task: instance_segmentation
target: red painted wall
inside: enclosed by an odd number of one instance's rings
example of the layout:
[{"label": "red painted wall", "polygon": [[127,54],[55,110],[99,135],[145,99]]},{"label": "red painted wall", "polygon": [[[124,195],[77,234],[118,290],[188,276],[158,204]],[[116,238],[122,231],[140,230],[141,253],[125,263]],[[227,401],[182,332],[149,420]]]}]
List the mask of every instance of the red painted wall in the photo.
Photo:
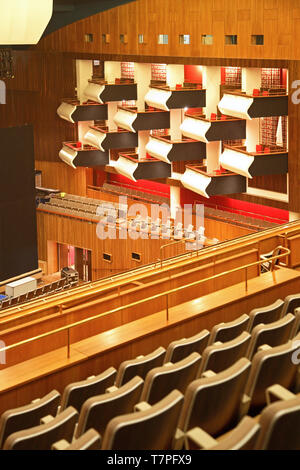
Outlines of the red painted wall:
[{"label": "red painted wall", "polygon": [[186,82],[193,82],[197,83],[202,84],[202,70],[201,66],[195,65],[185,65],[184,68],[184,77]]},{"label": "red painted wall", "polygon": [[168,185],[150,181],[148,180],[139,180],[135,182],[121,175],[115,174],[109,174],[109,183],[137,190],[143,191],[143,192],[169,198],[170,196],[170,186]]}]

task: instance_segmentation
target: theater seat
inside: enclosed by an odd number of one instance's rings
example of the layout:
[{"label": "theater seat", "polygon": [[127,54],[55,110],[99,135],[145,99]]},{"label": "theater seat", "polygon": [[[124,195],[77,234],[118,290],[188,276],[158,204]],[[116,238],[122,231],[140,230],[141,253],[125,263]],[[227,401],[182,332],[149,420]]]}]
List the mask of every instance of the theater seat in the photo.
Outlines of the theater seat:
[{"label": "theater seat", "polygon": [[145,356],[140,356],[136,358],[131,360],[127,360],[121,363],[118,370],[115,385],[119,387],[137,375],[143,379],[147,376],[148,371],[155,367],[162,366],[164,359],[166,350],[161,346],[151,353]]},{"label": "theater seat", "polygon": [[194,352],[201,354],[206,347],[207,346],[210,334],[208,330],[204,330],[190,338],[183,338],[179,340],[171,342],[168,347],[166,353],[164,363],[171,362],[175,363],[186,357],[190,354]]},{"label": "theater seat", "polygon": [[64,439],[57,442],[52,446],[52,450],[66,450],[70,451],[77,450],[101,450],[101,436],[94,429],[90,429],[71,444]]},{"label": "theater seat", "polygon": [[298,308],[294,310],[294,314],[295,318],[294,326],[291,332],[291,339],[295,337],[299,332],[300,334],[300,308]]},{"label": "theater seat", "polygon": [[95,376],[89,378],[85,380],[73,383],[66,386],[63,394],[61,403],[60,412],[66,409],[67,407],[72,406],[79,412],[80,412],[81,407],[86,400],[94,395],[98,395],[105,392],[105,391],[109,386],[113,385],[116,375],[116,369],[112,367],[104,372],[95,377]]},{"label": "theater seat", "polygon": [[297,295],[291,295],[287,296],[284,300],[284,305],[282,311],[282,316],[286,315],[288,313],[294,313],[294,312],[296,308],[300,307],[300,294],[295,294]]},{"label": "theater seat", "polygon": [[58,440],[65,439],[71,443],[74,431],[74,428],[78,418],[78,413],[73,407],[69,407],[50,421],[51,422],[34,427],[11,434],[6,440],[4,444],[3,450],[51,450],[52,445]]},{"label": "theater seat", "polygon": [[247,331],[250,319],[248,315],[244,314],[235,320],[231,322],[224,323],[224,322],[218,324],[213,327],[211,331],[211,335],[209,341],[209,345],[210,345],[218,341],[225,342],[232,340],[241,334],[242,332]]},{"label": "theater seat", "polygon": [[139,401],[144,382],[140,377],[135,377],[119,388],[109,393],[105,393],[88,399],[82,406],[75,435],[77,438],[86,432],[89,428],[93,428],[103,436],[107,423],[116,416],[132,412],[134,411],[134,405]]},{"label": "theater seat", "polygon": [[231,366],[239,359],[246,356],[247,351],[251,340],[251,335],[244,331],[241,335],[234,339],[225,343],[219,342],[207,347],[204,351],[202,357],[202,359],[199,376],[200,375],[207,370],[211,370],[216,373],[220,372]]},{"label": "theater seat", "polygon": [[210,373],[208,377],[203,377],[194,381],[188,386],[185,395],[183,408],[179,420],[175,439],[173,444],[175,449],[181,449],[184,443],[185,434],[191,429],[195,427],[200,427],[206,432],[215,437],[236,426],[240,418],[242,405],[244,400],[244,389],[249,375],[251,363],[246,358],[242,358],[229,368],[217,374]]},{"label": "theater seat", "polygon": [[253,358],[250,374],[245,389],[245,393],[251,398],[250,408],[248,412],[253,416],[259,413],[264,406],[266,406],[267,401],[266,392],[267,388],[275,384],[279,384],[292,391],[298,391],[299,384],[299,372],[297,364],[293,360],[293,354],[300,348],[300,334],[294,340],[290,340],[286,344],[258,351]]},{"label": "theater seat", "polygon": [[249,346],[247,357],[251,360],[253,356],[256,352],[260,346],[266,344],[272,347],[280,345],[286,343],[289,339],[294,326],[295,318],[293,314],[288,314],[276,321],[268,324],[262,324],[258,325],[253,329]]},{"label": "theater seat", "polygon": [[0,448],[2,448],[3,444],[8,436],[18,431],[33,427],[39,425],[41,418],[47,415],[51,415],[55,416],[60,402],[60,394],[55,390],[54,390],[42,398],[35,400],[30,404],[17,408],[9,410],[3,413],[0,419]]},{"label": "theater seat", "polygon": [[281,316],[284,304],[284,303],[280,298],[272,304],[265,307],[253,309],[249,314],[250,320],[249,327],[249,331],[252,331],[255,326],[261,323],[265,323],[264,324],[273,322],[279,319]]},{"label": "theater seat", "polygon": [[177,425],[180,412],[183,402],[183,396],[178,390],[174,390],[168,395],[160,401],[151,407],[149,406],[147,410],[124,415],[112,419],[109,423],[103,437],[102,450],[166,450],[171,449],[171,445]]},{"label": "theater seat", "polygon": [[184,393],[189,383],[195,379],[198,375],[201,357],[198,353],[192,353],[186,358],[174,364],[170,363],[164,364],[163,366],[155,368],[148,372],[145,381],[140,400],[149,404],[153,404],[157,402],[174,389],[176,389]]}]

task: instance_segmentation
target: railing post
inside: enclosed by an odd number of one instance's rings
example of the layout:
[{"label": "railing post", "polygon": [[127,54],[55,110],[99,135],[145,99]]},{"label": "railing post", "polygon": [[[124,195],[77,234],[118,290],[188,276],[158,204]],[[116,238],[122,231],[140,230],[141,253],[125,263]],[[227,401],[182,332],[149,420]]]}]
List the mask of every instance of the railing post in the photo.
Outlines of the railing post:
[{"label": "railing post", "polygon": [[245,290],[248,291],[248,281],[247,270],[247,266],[245,269]]},{"label": "railing post", "polygon": [[166,317],[168,323],[169,320],[169,307],[168,294],[166,294]]},{"label": "railing post", "polygon": [[69,360],[70,357],[70,328],[68,328],[67,331],[67,356]]}]

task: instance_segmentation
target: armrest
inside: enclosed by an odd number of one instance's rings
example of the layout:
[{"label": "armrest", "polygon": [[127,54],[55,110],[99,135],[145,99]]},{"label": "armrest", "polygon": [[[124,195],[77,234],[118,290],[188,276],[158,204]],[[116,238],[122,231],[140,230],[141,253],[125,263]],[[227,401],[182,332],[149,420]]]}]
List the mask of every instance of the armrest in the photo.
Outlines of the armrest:
[{"label": "armrest", "polygon": [[247,414],[248,411],[250,406],[251,400],[251,399],[248,395],[244,394],[243,393],[242,399],[240,405],[239,416],[240,414],[240,419]]},{"label": "armrest", "polygon": [[166,362],[168,363],[164,363],[163,366],[165,366],[169,367],[173,365],[173,363],[171,362]]},{"label": "armrest", "polygon": [[40,398],[38,398],[33,400],[32,400],[31,404],[32,402],[32,404],[37,403],[40,401]]},{"label": "armrest", "polygon": [[294,394],[282,386],[278,384],[275,384],[274,386],[268,387],[265,393],[266,393],[266,397],[267,405],[268,405],[275,401],[283,400],[283,401],[295,398],[295,394]]},{"label": "armrest", "polygon": [[108,387],[105,391],[105,393],[111,393],[118,390],[118,387],[114,386],[110,386],[112,387]]},{"label": "armrest", "polygon": [[173,439],[172,445],[172,449],[175,450],[183,450],[184,445],[184,441],[185,435],[183,431],[179,428],[177,428]]},{"label": "armrest", "polygon": [[41,417],[40,424],[47,424],[53,420],[55,418],[51,415],[48,415],[46,416],[42,418]]},{"label": "armrest", "polygon": [[217,374],[210,370],[207,371],[205,371],[201,376],[201,378],[208,378],[213,377]]},{"label": "armrest", "polygon": [[52,450],[64,450],[70,445],[69,442],[64,439],[63,439],[59,441],[58,441],[52,445],[51,451]]},{"label": "armrest", "polygon": [[93,376],[89,376],[87,379],[87,380],[91,380],[95,378],[95,375],[91,375]]},{"label": "armrest", "polygon": [[269,345],[265,344],[260,346],[259,345],[258,351],[265,351],[271,349],[272,349]]},{"label": "armrest", "polygon": [[145,402],[141,402],[135,405],[134,410],[135,411],[145,411],[151,408],[151,407],[148,403],[144,401]]},{"label": "armrest", "polygon": [[189,441],[193,443],[195,445],[200,449],[208,449],[216,445],[218,443],[217,442],[214,438],[199,427],[195,427],[186,433],[185,439],[186,443],[186,449],[189,450],[190,448]]}]

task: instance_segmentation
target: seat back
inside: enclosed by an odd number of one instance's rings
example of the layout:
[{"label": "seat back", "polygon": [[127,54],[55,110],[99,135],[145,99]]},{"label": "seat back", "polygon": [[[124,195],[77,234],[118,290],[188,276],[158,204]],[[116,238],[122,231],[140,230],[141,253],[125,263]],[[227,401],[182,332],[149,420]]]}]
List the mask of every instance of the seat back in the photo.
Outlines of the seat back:
[{"label": "seat back", "polygon": [[170,343],[167,349],[164,362],[172,362],[174,363],[179,361],[194,352],[201,354],[208,344],[209,336],[210,335],[208,330],[204,330],[194,336],[189,338],[184,338]]},{"label": "seat back", "polygon": [[184,393],[189,383],[195,379],[198,375],[201,357],[198,353],[192,353],[190,356],[174,364],[170,363],[164,365],[153,369],[147,374],[140,400],[152,404],[156,403],[173,390],[176,389],[183,393]]},{"label": "seat back", "polygon": [[78,418],[78,413],[74,408],[70,407],[56,416],[54,419],[47,423],[11,434],[5,441],[3,449],[6,450],[51,450],[53,443],[59,440],[64,439],[71,441],[73,436],[75,424]]},{"label": "seat back", "polygon": [[72,443],[63,449],[66,450],[70,451],[81,450],[101,450],[101,437],[98,432],[97,432],[93,429],[89,429],[89,430],[76,440]]},{"label": "seat back", "polygon": [[293,338],[300,333],[300,308],[296,308],[294,311],[295,320],[293,328],[291,332],[291,338]]},{"label": "seat back", "polygon": [[116,386],[119,387],[137,375],[143,379],[147,376],[148,371],[163,364],[164,357],[166,350],[162,347],[160,347],[148,355],[139,357],[135,359],[125,361],[120,364],[117,375],[116,380]]},{"label": "seat back", "polygon": [[266,405],[266,397],[265,393],[267,388],[275,384],[281,385],[290,390],[295,386],[297,378],[297,365],[293,359],[293,355],[300,345],[300,334],[295,340],[291,340],[285,344],[258,352],[253,356],[251,369],[248,380],[246,385],[245,392],[251,399],[251,414],[258,414],[262,408]]},{"label": "seat back", "polygon": [[260,421],[261,430],[254,449],[265,450],[300,450],[300,394],[293,399],[276,402],[265,408],[261,414]]},{"label": "seat back", "polygon": [[183,396],[178,390],[174,390],[163,399],[145,411],[137,412],[117,417],[111,420],[106,429],[103,439],[102,450],[167,450],[171,448],[171,444],[177,427],[178,419],[183,402]]},{"label": "seat back", "polygon": [[282,311],[282,316],[286,315],[288,313],[294,313],[294,312],[296,308],[300,307],[300,294],[295,294],[297,295],[291,295],[287,296],[284,300],[284,305]]},{"label": "seat back", "polygon": [[73,383],[66,386],[63,393],[61,404],[61,412],[69,406],[73,406],[79,413],[81,408],[81,407],[86,400],[94,395],[98,395],[105,392],[106,388],[113,385],[116,375],[116,369],[112,367],[99,375],[95,377],[89,378],[85,380]]},{"label": "seat back", "polygon": [[244,389],[250,370],[251,362],[245,358],[242,358],[231,367],[211,377],[201,378],[194,381],[188,386],[185,395],[183,408],[179,420],[178,426],[184,433],[197,426],[201,427],[205,431],[213,436],[219,435],[236,425],[239,417],[240,407]]},{"label": "seat back", "polygon": [[246,355],[250,342],[251,338],[250,334],[244,331],[237,338],[227,342],[218,344],[218,343],[213,344],[205,349],[203,353],[200,371],[200,375],[207,370],[211,370],[216,373],[220,372],[233,365],[236,361],[242,357],[246,357]]},{"label": "seat back", "polygon": [[272,347],[286,343],[289,339],[294,325],[295,318],[293,314],[288,314],[280,319],[272,323],[266,324],[261,324],[256,326],[252,332],[249,348],[247,354],[250,360],[256,352],[259,346],[266,344]]},{"label": "seat back", "polygon": [[89,399],[83,404],[80,414],[78,424],[76,431],[76,437],[81,436],[88,428],[93,428],[103,436],[107,424],[113,417],[120,415],[133,412],[134,410],[134,406],[139,400],[142,390],[144,382],[140,377],[135,377],[115,391],[96,396]]},{"label": "seat back", "polygon": [[214,326],[211,331],[209,342],[209,346],[210,345],[218,341],[225,342],[230,341],[234,339],[242,333],[242,332],[247,331],[250,319],[248,315],[244,314],[235,320],[231,322],[224,323],[224,322]]},{"label": "seat back", "polygon": [[60,393],[54,390],[42,398],[33,402],[33,403],[17,408],[9,410],[3,413],[0,419],[0,448],[2,448],[3,444],[8,436],[15,432],[39,425],[41,418],[50,414],[54,416],[56,415],[60,399]]},{"label": "seat back", "polygon": [[250,319],[249,327],[249,331],[252,331],[255,326],[262,323],[264,324],[273,322],[277,320],[281,317],[282,310],[284,305],[284,303],[280,298],[272,304],[265,307],[258,308],[251,310],[249,315]]}]

